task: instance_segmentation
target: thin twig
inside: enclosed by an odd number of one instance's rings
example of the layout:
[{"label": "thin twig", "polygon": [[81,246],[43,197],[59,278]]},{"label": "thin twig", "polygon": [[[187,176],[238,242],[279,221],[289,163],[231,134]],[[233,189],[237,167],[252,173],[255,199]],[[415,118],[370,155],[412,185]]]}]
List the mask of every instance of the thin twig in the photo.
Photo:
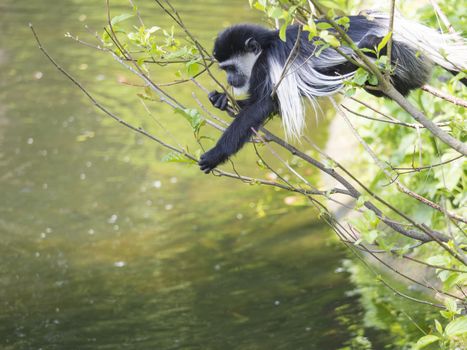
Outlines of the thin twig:
[{"label": "thin twig", "polygon": [[445,100],[456,105],[461,106],[465,108],[467,108],[467,101],[460,98],[455,97],[448,94],[431,86],[427,84],[426,84],[421,87],[422,90],[427,92],[435,96]]},{"label": "thin twig", "polygon": [[[359,142],[363,146],[366,151],[371,157],[375,163],[385,174],[390,180],[391,178],[391,183],[396,183],[399,190],[426,205],[441,212],[445,213],[452,219],[460,221],[467,223],[467,219],[464,218],[457,215],[443,210],[439,204],[435,203],[420,195],[412,191],[405,186],[399,181],[398,181],[396,176],[389,171],[387,164],[382,162],[376,155],[367,143],[363,139],[347,117],[345,113],[341,110],[339,104],[338,106],[334,99],[330,98],[331,101],[336,109],[345,121]],[[395,168],[390,167],[392,171]]]},{"label": "thin twig", "polygon": [[450,293],[439,290],[434,287],[430,287],[419,281],[405,274],[394,267],[387,263],[369,250],[363,245],[361,245],[367,253],[387,268],[389,269],[398,275],[418,285],[428,289],[433,289],[435,292],[446,295],[459,300],[463,299]]},{"label": "thin twig", "polygon": [[446,16],[442,11],[439,6],[435,0],[430,0],[431,4],[437,15],[442,21],[447,28],[450,33],[455,34],[456,32]]},{"label": "thin twig", "polygon": [[369,109],[385,118],[394,122],[400,122],[399,120],[393,117],[382,112],[375,107],[374,107],[367,103],[361,100],[354,97],[350,97],[350,99],[360,104],[366,108]]},{"label": "thin twig", "polygon": [[389,22],[388,35],[390,35],[389,39],[387,43],[387,48],[386,53],[387,51],[387,56],[388,68],[385,73],[386,74],[386,78],[389,79],[390,78],[391,66],[392,51],[393,33],[394,24],[395,10],[395,0],[391,0],[391,4],[389,16]]},{"label": "thin twig", "polygon": [[424,300],[415,298],[406,294],[401,292],[392,286],[382,278],[380,274],[376,273],[375,271],[355,249],[353,245],[346,243],[347,247],[349,247],[352,252],[362,263],[367,269],[377,277],[379,281],[383,283],[383,284],[397,295],[404,298],[414,302],[427,305],[441,309],[445,309],[446,308],[442,305],[434,303]]},{"label": "thin twig", "polygon": [[444,131],[417,109],[406,99],[391,85],[384,90],[384,93],[392,99],[397,103],[405,110],[417,121],[427,128],[432,134],[443,142],[450,147],[465,156],[467,156],[467,144],[455,138]]},{"label": "thin twig", "polygon": [[407,168],[409,167],[393,167],[393,170],[400,171],[400,170],[405,171],[403,174],[411,172],[419,172],[425,170],[430,170],[433,168],[447,164],[457,160],[464,157],[465,156],[460,155],[459,156],[452,158],[448,160],[430,165],[425,166],[413,167]]},{"label": "thin twig", "polygon": [[136,13],[139,21],[141,25],[141,26],[145,27],[144,23],[142,19],[142,17],[139,10],[132,0],[129,0],[130,5],[134,8],[133,9]]},{"label": "thin twig", "polygon": [[[426,228],[412,220],[380,197],[375,194],[366,186],[337,162],[332,160],[339,167],[349,176],[361,186],[368,193],[378,201],[382,203],[396,213],[411,223],[423,232],[419,232],[414,230],[407,230],[400,224],[386,217],[381,210],[370,201],[366,201],[364,204],[367,208],[374,212],[385,224],[397,232],[414,239],[425,242],[435,240],[440,244],[448,241],[448,237],[443,234]],[[345,187],[353,198],[358,199],[362,194],[348,181],[333,168],[330,168],[284,141],[265,129],[263,127],[262,130],[270,140],[281,146],[290,152],[290,153],[299,157],[332,177]]]},{"label": "thin twig", "polygon": [[85,94],[91,101],[95,106],[116,121],[125,126],[138,133],[142,134],[163,146],[164,147],[181,154],[193,161],[198,161],[195,157],[183,150],[177,148],[171,145],[166,143],[158,138],[149,133],[140,127],[133,126],[113,113],[103,106],[90,94],[88,90],[69,73],[60,66],[49,54],[42,45],[42,44],[32,24],[30,22],[29,26],[32,32],[37,43],[39,48],[49,61],[63,74]]},{"label": "thin twig", "polygon": [[[352,110],[348,107],[344,105],[341,105],[342,107],[343,108],[352,114],[363,118],[375,121],[397,125],[411,128],[415,129],[420,128],[425,128],[423,127],[425,126],[412,123],[409,123],[398,121],[381,119],[373,117],[368,116],[358,112]],[[437,124],[440,126],[446,126],[449,124],[447,123],[443,124]]]},{"label": "thin twig", "polygon": [[440,128],[407,100],[401,93],[397,91],[394,87],[382,74],[374,62],[360,50],[343,28],[336,23],[317,0],[310,0],[319,11],[323,14],[326,19],[340,35],[342,38],[365,64],[369,71],[375,75],[378,80],[378,87],[382,92],[393,100],[406,111],[417,121],[427,128],[432,134],[443,142],[463,155],[467,155],[467,145],[461,141],[448,134]]}]

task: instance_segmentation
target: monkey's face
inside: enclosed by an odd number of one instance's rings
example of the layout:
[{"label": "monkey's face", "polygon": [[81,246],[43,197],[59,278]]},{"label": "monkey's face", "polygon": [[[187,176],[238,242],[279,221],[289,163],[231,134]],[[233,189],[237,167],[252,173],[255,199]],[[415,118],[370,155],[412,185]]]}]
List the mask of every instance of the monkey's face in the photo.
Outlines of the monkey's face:
[{"label": "monkey's face", "polygon": [[233,87],[233,91],[236,95],[248,93],[249,83],[253,68],[258,58],[262,51],[262,47],[256,38],[264,29],[255,26],[245,25],[239,25],[227,29],[219,34],[215,42],[213,54],[219,63],[219,67],[227,73],[227,83]]},{"label": "monkey's face", "polygon": [[251,76],[252,69],[259,55],[251,52],[249,52],[241,55],[237,55],[219,64],[220,68],[226,72],[227,76],[227,83],[234,88],[234,93],[236,89],[237,90],[242,90],[243,92],[247,92],[243,90],[248,90],[249,81]]},{"label": "monkey's face", "polygon": [[231,86],[235,88],[240,88],[244,86],[247,82],[247,78],[246,74],[242,71],[242,67],[238,59],[234,58],[220,64],[220,68],[226,72],[227,76],[227,83]]},{"label": "monkey's face", "polygon": [[237,54],[227,60],[220,62],[219,67],[225,71],[227,75],[227,83],[234,88],[234,93],[238,95],[247,93],[249,88],[249,83],[253,68],[258,58],[262,51],[258,48],[256,49],[243,52],[245,53]]}]

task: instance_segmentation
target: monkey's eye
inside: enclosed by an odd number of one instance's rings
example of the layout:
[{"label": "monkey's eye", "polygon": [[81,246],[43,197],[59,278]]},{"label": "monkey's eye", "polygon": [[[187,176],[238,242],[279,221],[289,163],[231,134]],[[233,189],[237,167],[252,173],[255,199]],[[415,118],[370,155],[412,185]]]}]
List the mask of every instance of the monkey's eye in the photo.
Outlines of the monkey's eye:
[{"label": "monkey's eye", "polygon": [[229,72],[235,71],[235,65],[225,65],[220,68],[226,71]]}]

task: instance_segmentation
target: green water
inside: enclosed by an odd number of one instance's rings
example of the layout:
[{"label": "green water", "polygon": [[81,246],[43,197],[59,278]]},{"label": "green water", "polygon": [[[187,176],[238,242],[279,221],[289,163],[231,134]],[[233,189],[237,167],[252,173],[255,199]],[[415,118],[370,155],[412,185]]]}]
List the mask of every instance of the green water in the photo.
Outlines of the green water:
[{"label": "green water", "polygon": [[[106,55],[64,39],[64,33],[70,32],[91,40],[83,25],[101,32],[105,19],[104,1],[82,0],[45,1],[3,0],[0,4],[0,273],[0,348],[8,349],[337,349],[355,335],[352,329],[360,325],[362,312],[356,298],[345,294],[353,288],[345,274],[336,272],[344,255],[339,245],[329,244],[332,235],[309,208],[285,207],[284,193],[202,174],[194,167],[160,162],[165,150],[100,114],[85,97],[47,62],[36,47],[26,23],[33,22],[45,45],[54,56],[108,106],[126,119],[164,136],[136,98],[136,88],[118,82],[138,83]],[[209,43],[220,28],[230,23],[260,20],[258,14],[249,10],[247,1],[175,1],[187,23],[204,43]],[[155,104],[151,110],[183,142],[191,142],[192,136],[188,124],[166,109]],[[170,23],[152,1],[138,1],[147,23],[168,27]],[[251,169],[254,153],[245,149],[237,158],[240,169]],[[177,87],[177,94],[184,102],[190,99],[193,86]],[[129,10],[125,1],[114,1],[115,15]],[[161,68],[157,81],[170,80],[170,72]]]}]

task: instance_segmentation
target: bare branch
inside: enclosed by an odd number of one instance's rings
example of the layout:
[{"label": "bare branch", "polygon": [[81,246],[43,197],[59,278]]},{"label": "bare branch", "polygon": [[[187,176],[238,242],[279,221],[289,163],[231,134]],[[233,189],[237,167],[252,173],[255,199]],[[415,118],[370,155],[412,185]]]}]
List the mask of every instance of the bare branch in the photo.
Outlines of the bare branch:
[{"label": "bare branch", "polygon": [[370,272],[376,276],[380,282],[381,282],[392,291],[397,295],[404,298],[418,303],[427,305],[441,309],[445,309],[446,308],[442,305],[434,303],[424,300],[413,297],[401,292],[392,286],[382,278],[380,274],[376,273],[374,270],[365,260],[355,249],[353,245],[347,243],[346,245]]},{"label": "bare branch", "polygon": [[[348,175],[376,199],[407,220],[420,229],[422,232],[414,230],[407,230],[400,224],[390,219],[383,214],[383,212],[372,203],[367,201],[363,204],[372,211],[388,226],[398,232],[408,237],[424,242],[434,240],[443,245],[442,242],[447,242],[448,238],[444,234],[431,230],[417,223],[412,220],[378,196],[376,195],[365,186],[339,164],[333,160]],[[264,128],[260,129],[274,142],[286,149],[292,154],[301,158],[335,179],[345,187],[353,198],[358,199],[362,194],[348,181],[334,169],[326,166],[322,163],[304,153],[271,133]]]},{"label": "bare branch", "polygon": [[392,99],[397,103],[405,110],[416,120],[424,126],[436,137],[455,150],[464,155],[467,155],[467,145],[459,140],[453,137],[441,129],[403,97],[382,74],[379,69],[357,46],[349,36],[327,13],[318,1],[314,0],[310,0],[319,11],[323,14],[326,19],[341,36],[342,38],[365,64],[369,71],[377,77],[379,83],[378,88],[386,95]]},{"label": "bare branch", "polygon": [[452,96],[427,84],[425,84],[420,88],[424,91],[428,92],[433,95],[437,97],[441,98],[454,104],[462,107],[467,108],[467,101],[463,100],[463,99]]},{"label": "bare branch", "polygon": [[450,159],[443,162],[441,162],[434,164],[425,166],[415,167],[407,168],[409,167],[393,167],[393,169],[397,171],[401,170],[406,171],[401,174],[403,174],[413,172],[419,172],[425,170],[430,170],[433,168],[447,164],[464,157],[465,156],[460,155],[458,156]]},{"label": "bare branch", "polygon": [[453,149],[457,151],[465,156],[467,155],[467,145],[461,141],[453,137],[444,131],[417,109],[409,102],[391,85],[384,89],[384,93],[395,101],[415,119],[431,132],[431,133]]},{"label": "bare branch", "polygon": [[[343,108],[352,114],[363,118],[375,121],[397,125],[411,128],[415,129],[420,128],[426,128],[422,125],[412,123],[408,123],[399,121],[397,121],[390,119],[386,120],[368,116],[358,112],[352,110],[348,107],[344,105],[341,105],[342,107]],[[448,125],[446,124],[438,124],[436,125],[443,126]]]},{"label": "bare branch", "polygon": [[163,146],[175,152],[182,154],[190,160],[197,161],[195,157],[183,150],[166,143],[158,138],[149,133],[140,127],[137,127],[123,120],[103,106],[85,89],[83,85],[79,82],[70,74],[57,63],[48,53],[42,45],[38,36],[32,24],[30,22],[29,26],[32,32],[37,43],[39,48],[50,62],[63,74],[85,94],[91,101],[95,106],[113,119],[123,125],[138,133],[142,134]]},{"label": "bare branch", "polygon": [[[396,183],[399,190],[417,200],[422,203],[435,209],[445,214],[449,217],[455,220],[467,223],[467,219],[446,211],[438,204],[433,202],[414,192],[409,189],[400,182],[394,175],[389,172],[387,164],[382,162],[376,155],[367,143],[363,139],[358,133],[357,131],[345,114],[336,103],[331,97],[331,100],[334,105],[335,109],[339,112],[357,139],[367,152],[372,158],[375,163],[386,175],[390,180],[391,178],[391,183]],[[389,167],[394,170],[393,166]]]},{"label": "bare branch", "polygon": [[435,0],[430,0],[431,4],[437,15],[442,21],[447,28],[450,33],[456,33],[452,25],[449,21],[445,14],[444,14]]}]

